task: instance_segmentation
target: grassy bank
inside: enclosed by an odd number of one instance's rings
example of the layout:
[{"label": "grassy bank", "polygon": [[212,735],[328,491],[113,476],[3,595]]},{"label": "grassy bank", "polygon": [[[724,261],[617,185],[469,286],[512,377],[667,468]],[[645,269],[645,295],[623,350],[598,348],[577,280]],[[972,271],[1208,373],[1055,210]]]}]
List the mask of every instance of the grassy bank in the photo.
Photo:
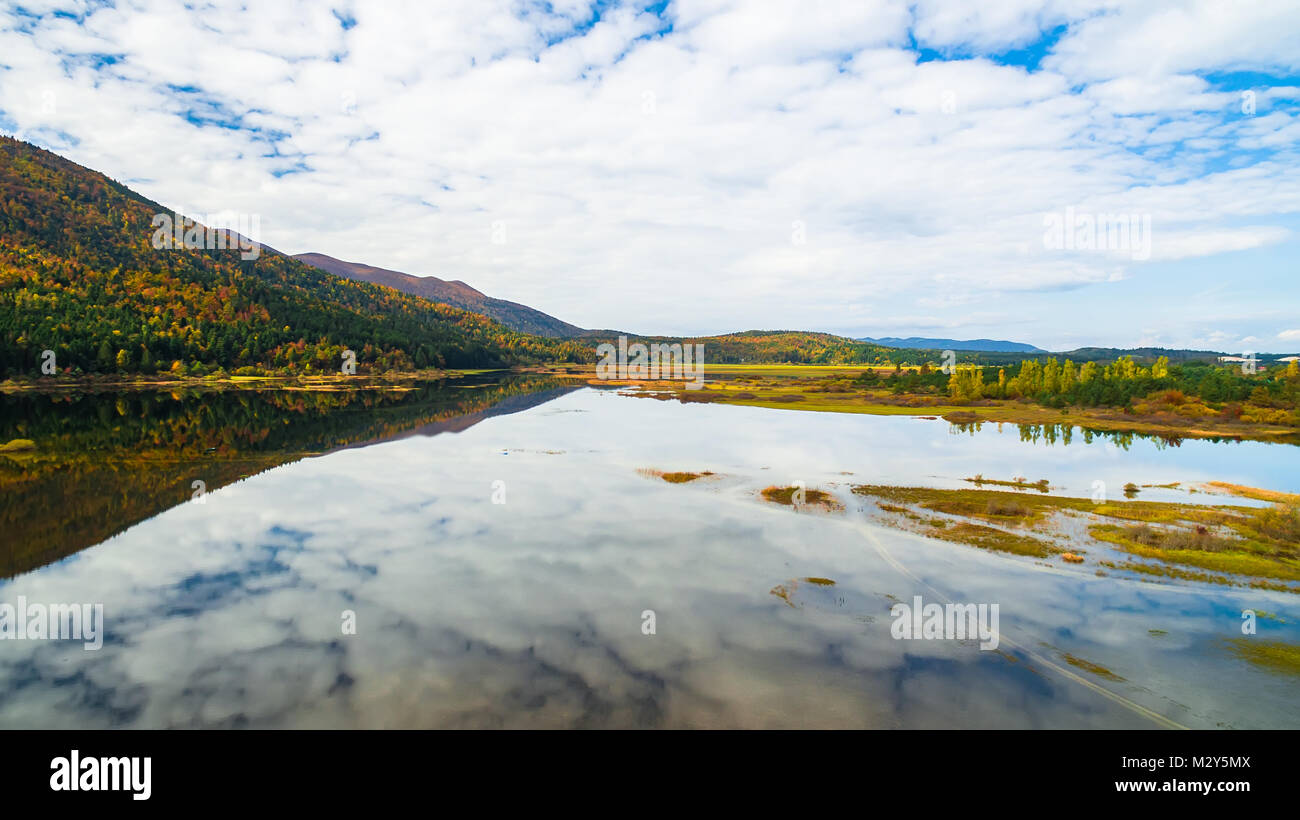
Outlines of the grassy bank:
[{"label": "grassy bank", "polygon": [[[698,389],[688,389],[681,380],[598,380],[593,367],[542,368],[558,376],[583,379],[594,386],[625,388],[627,395],[688,403],[709,403],[788,410],[943,418],[950,423],[976,425],[991,423],[1075,426],[1096,432],[1141,434],[1173,439],[1196,438],[1219,438],[1300,443],[1300,428],[1285,424],[1253,422],[1234,415],[1199,412],[1191,415],[1158,402],[1136,404],[1132,407],[1050,407],[1020,399],[993,399],[961,400],[925,392],[899,392],[880,385],[865,384],[858,378],[864,374],[882,378],[896,370],[859,366],[709,364],[706,383]],[[901,373],[918,370],[914,367],[897,370]]]}]

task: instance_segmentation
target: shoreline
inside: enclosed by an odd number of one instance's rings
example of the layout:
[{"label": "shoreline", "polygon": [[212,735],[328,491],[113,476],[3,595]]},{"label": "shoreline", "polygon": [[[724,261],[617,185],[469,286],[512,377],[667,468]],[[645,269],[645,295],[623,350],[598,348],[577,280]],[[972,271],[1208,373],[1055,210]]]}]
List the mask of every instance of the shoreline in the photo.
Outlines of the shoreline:
[{"label": "shoreline", "polygon": [[395,387],[422,382],[439,381],[489,373],[523,372],[509,369],[475,369],[453,370],[430,369],[417,371],[395,371],[373,374],[338,374],[196,377],[106,375],[72,376],[51,376],[20,380],[8,379],[0,383],[0,394],[47,394],[67,392],[111,392],[121,390],[153,390],[206,388],[215,390],[269,388],[273,389],[335,391]]},{"label": "shoreline", "polygon": [[[45,394],[181,389],[218,390],[267,389],[328,392],[374,389],[402,389],[414,384],[488,374],[539,374],[579,381],[596,388],[616,389],[631,397],[785,410],[941,419],[955,425],[973,424],[1064,425],[1098,433],[1154,436],[1174,440],[1190,439],[1244,441],[1300,445],[1300,429],[1276,424],[1246,423],[1207,418],[1188,419],[1125,414],[1121,408],[1072,406],[1058,409],[1011,399],[987,399],[963,403],[928,394],[896,394],[877,388],[851,392],[826,392],[813,379],[879,369],[863,365],[730,364],[711,367],[721,377],[696,390],[685,389],[680,381],[663,380],[595,379],[595,365],[533,365],[508,368],[462,369],[434,369],[349,375],[336,374],[199,377],[105,375],[53,376],[0,382],[0,395]],[[745,383],[743,376],[780,379],[783,384],[756,386]]]},{"label": "shoreline", "polygon": [[[680,380],[596,380],[593,367],[580,376],[570,372],[551,372],[556,377],[582,378],[590,386],[621,391],[632,397],[785,410],[941,419],[955,425],[971,424],[1066,425],[1100,433],[1127,433],[1174,439],[1210,439],[1300,445],[1300,427],[1224,420],[1209,417],[1187,418],[1167,414],[1155,415],[1125,414],[1122,408],[1071,406],[1057,408],[1011,399],[981,399],[971,402],[955,402],[947,397],[917,393],[895,394],[881,387],[833,393],[822,388],[816,380],[874,369],[864,366],[801,365],[726,365],[715,368],[723,378],[709,381],[701,389],[686,389]],[[754,377],[780,380],[782,384],[753,385]]]}]

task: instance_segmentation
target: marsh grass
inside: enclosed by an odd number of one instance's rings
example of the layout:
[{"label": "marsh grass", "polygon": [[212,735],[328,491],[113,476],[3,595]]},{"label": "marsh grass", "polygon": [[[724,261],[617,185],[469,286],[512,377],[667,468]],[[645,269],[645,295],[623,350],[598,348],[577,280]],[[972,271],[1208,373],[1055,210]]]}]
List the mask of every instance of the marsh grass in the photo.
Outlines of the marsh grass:
[{"label": "marsh grass", "polygon": [[984,478],[982,474],[978,474],[974,477],[962,479],[979,487],[986,485],[1011,487],[1015,489],[1034,489],[1042,493],[1047,493],[1050,488],[1050,482],[1046,479],[1042,479],[1032,482],[1023,477],[1015,477],[1009,481]]},{"label": "marsh grass", "polygon": [[934,538],[961,543],[982,549],[1032,557],[1044,558],[1062,551],[1059,547],[1046,541],[1029,536],[1015,534],[991,527],[965,522],[959,522],[949,527],[931,529],[926,534]]},{"label": "marsh grass", "polygon": [[[806,487],[803,491],[803,506],[819,507],[831,511],[843,509],[831,494],[824,491]],[[793,486],[784,487],[770,486],[761,490],[761,497],[770,502],[790,506],[796,506],[796,498],[800,488]]]},{"label": "marsh grass", "polygon": [[1017,502],[1008,501],[990,500],[986,506],[985,510],[985,514],[989,516],[1023,518],[1031,516],[1033,512],[1031,509]]},{"label": "marsh grass", "polygon": [[1241,526],[1265,538],[1280,542],[1292,549],[1286,551],[1293,554],[1300,545],[1300,505],[1291,504],[1266,508],[1256,514],[1250,522]]},{"label": "marsh grass", "polygon": [[1241,637],[1226,640],[1230,651],[1238,657],[1271,672],[1294,676],[1300,675],[1300,646],[1282,641],[1267,641],[1252,637]]},{"label": "marsh grass", "polygon": [[[890,488],[859,486],[852,489],[854,493],[869,495],[877,494],[867,490],[876,489],[897,500],[918,504],[923,509],[948,515],[971,518],[977,518],[995,523],[1017,526],[1039,520],[1043,512],[1020,502],[1017,497],[1007,493],[985,493],[973,491],[920,491],[915,497],[904,491],[897,496],[889,495]],[[904,515],[914,520],[920,520],[909,508],[900,505],[877,500],[877,506],[884,510]],[[942,519],[930,519],[934,522]]]},{"label": "marsh grass", "polygon": [[1102,562],[1103,566],[1118,570],[1128,571],[1150,576],[1231,586],[1239,585],[1227,576],[1185,569],[1167,564],[1151,564],[1132,561],[1117,563],[1111,562]]},{"label": "marsh grass", "polygon": [[1240,548],[1240,541],[1210,534],[1203,526],[1197,530],[1156,528],[1146,524],[1125,527],[1124,532],[1129,539],[1141,544],[1163,550],[1197,550],[1207,552],[1222,552]]},{"label": "marsh grass", "polygon": [[1202,486],[1206,491],[1219,492],[1256,500],[1294,505],[1300,503],[1300,495],[1258,488],[1218,481],[1211,481]]},{"label": "marsh grass", "polygon": [[675,472],[662,471],[650,468],[642,468],[637,471],[643,475],[663,479],[665,482],[677,484],[686,483],[696,480],[700,478],[714,475],[712,471],[690,472],[679,471]]},{"label": "marsh grass", "polygon": [[1104,679],[1116,682],[1124,682],[1125,679],[1117,675],[1110,670],[1098,664],[1077,657],[1068,653],[1062,653],[1062,657],[1067,663]]},{"label": "marsh grass", "polygon": [[[908,415],[922,407],[954,424],[976,426],[984,422],[1057,425],[1065,422],[1091,430],[1185,438],[1217,438],[1297,441],[1297,419],[1254,417],[1228,418],[1190,399],[1177,403],[1156,401],[1150,414],[1130,412],[1108,407],[1051,407],[1021,400],[1003,399],[957,400],[925,390],[896,392],[881,381],[893,368],[866,366],[709,364],[709,395],[701,395],[704,391],[682,389],[680,382],[622,382],[633,389],[623,395],[654,399],[737,404],[787,410],[860,413],[878,415]],[[597,386],[604,384],[591,377],[587,383]],[[902,369],[909,372],[919,369],[914,365]]]},{"label": "marsh grass", "polygon": [[[853,493],[875,498],[877,506],[917,522],[922,520],[913,512],[916,507],[963,519],[941,532],[932,519],[927,536],[983,548],[1039,557],[1067,551],[1054,543],[974,523],[1027,528],[1035,534],[1056,534],[1054,514],[1065,514],[1089,522],[1084,531],[1070,537],[1069,552],[1081,556],[1091,542],[1099,542],[1154,563],[1100,564],[1112,569],[1188,581],[1233,585],[1300,593],[1300,588],[1288,582],[1300,581],[1300,505],[1277,504],[1267,507],[1213,507],[1167,502],[1135,501],[1094,504],[1092,500],[981,489],[954,490],[876,485],[854,485]],[[895,519],[893,525],[908,528],[914,525]],[[979,475],[967,481],[992,483]]]},{"label": "marsh grass", "polygon": [[[1298,593],[1300,588],[1274,583],[1270,581],[1300,581],[1300,564],[1291,558],[1258,551],[1261,547],[1248,541],[1222,543],[1223,539],[1185,532],[1180,535],[1148,534],[1140,528],[1128,528],[1100,523],[1089,528],[1090,535],[1100,541],[1111,543],[1123,550],[1140,557],[1253,579],[1251,586]],[[1146,542],[1137,540],[1134,536],[1144,537]],[[1173,577],[1187,577],[1168,572]],[[1187,580],[1210,580],[1205,577]]]}]

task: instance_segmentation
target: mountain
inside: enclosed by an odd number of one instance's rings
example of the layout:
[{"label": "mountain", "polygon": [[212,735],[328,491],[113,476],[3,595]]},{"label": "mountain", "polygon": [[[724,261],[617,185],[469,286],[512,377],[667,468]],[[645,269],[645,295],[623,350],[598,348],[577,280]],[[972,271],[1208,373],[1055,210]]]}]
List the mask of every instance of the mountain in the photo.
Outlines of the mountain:
[{"label": "mountain", "polygon": [[587,331],[522,304],[489,297],[460,280],[447,281],[431,276],[418,276],[357,263],[346,262],[320,253],[295,254],[295,259],[335,275],[356,281],[369,282],[490,317],[516,331],[554,338],[570,338],[582,335]]},{"label": "mountain", "polygon": [[[189,375],[244,368],[290,373],[338,372],[344,349],[355,351],[360,372],[438,366],[467,368],[590,358],[589,346],[519,334],[484,316],[377,285],[340,278],[265,247],[258,256],[201,242],[198,247],[165,247],[168,235],[155,221],[171,211],[99,173],[30,144],[0,136],[0,377],[41,374],[47,351],[54,351],[56,367],[64,372],[147,373],[162,369]],[[202,240],[203,225],[190,229]]]},{"label": "mountain", "polygon": [[1196,361],[1216,362],[1218,356],[1227,355],[1221,352],[1185,349],[1172,349],[1149,347],[1126,349],[1091,347],[1085,347],[1061,353],[1056,355],[1069,357],[1076,361],[1090,361],[1109,362],[1124,356],[1130,356],[1139,361],[1153,361],[1162,356],[1166,358],[1172,363]]},{"label": "mountain", "polygon": [[905,338],[886,337],[882,338],[871,338],[865,337],[857,340],[887,347],[907,349],[981,351],[988,352],[1036,353],[1048,352],[1032,345],[1016,342],[984,339],[968,340],[963,341],[950,339],[913,337]]}]

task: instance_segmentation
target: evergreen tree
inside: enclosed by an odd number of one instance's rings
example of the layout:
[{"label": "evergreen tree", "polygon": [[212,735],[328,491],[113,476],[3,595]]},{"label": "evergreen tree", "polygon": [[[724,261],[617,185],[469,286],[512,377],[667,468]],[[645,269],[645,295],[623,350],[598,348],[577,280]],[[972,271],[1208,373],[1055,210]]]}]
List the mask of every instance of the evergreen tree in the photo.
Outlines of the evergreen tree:
[{"label": "evergreen tree", "polygon": [[96,358],[97,367],[100,372],[107,372],[112,369],[115,363],[115,358],[108,340],[104,339],[101,343],[98,350]]}]

